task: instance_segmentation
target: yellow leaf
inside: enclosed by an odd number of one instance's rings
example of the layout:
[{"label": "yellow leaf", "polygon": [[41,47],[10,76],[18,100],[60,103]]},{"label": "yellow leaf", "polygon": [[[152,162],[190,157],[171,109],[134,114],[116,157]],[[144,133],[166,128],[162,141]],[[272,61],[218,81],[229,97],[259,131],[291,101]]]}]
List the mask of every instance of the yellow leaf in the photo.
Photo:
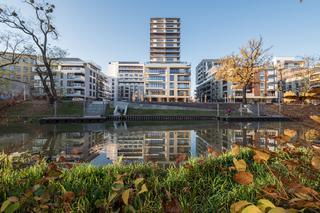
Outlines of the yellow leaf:
[{"label": "yellow leaf", "polygon": [[144,179],[145,178],[138,178],[134,181],[134,185],[137,187]]},{"label": "yellow leaf", "polygon": [[108,198],[109,203],[117,196],[117,192],[112,192],[110,196]]},{"label": "yellow leaf", "polygon": [[314,166],[312,167],[318,170],[320,170],[320,157],[316,156],[313,156],[311,161],[311,165]]},{"label": "yellow leaf", "polygon": [[272,209],[276,207],[273,203],[266,199],[260,199],[257,203],[257,207],[263,211],[263,212],[267,212],[268,209]]},{"label": "yellow leaf", "polygon": [[125,205],[128,205],[129,197],[130,193],[130,189],[125,190],[122,194],[122,199]]},{"label": "yellow leaf", "polygon": [[240,152],[240,146],[237,144],[233,144],[231,148],[231,154],[234,156],[238,156]]},{"label": "yellow leaf", "polygon": [[143,184],[141,188],[141,189],[138,194],[140,194],[148,191],[148,190],[146,186],[146,184]]},{"label": "yellow leaf", "polygon": [[233,157],[233,162],[237,171],[239,172],[242,171],[246,171],[246,163],[243,159],[239,160],[238,160],[234,158]]},{"label": "yellow leaf", "polygon": [[267,212],[270,213],[287,213],[287,211],[283,208],[279,207],[275,207],[277,208],[274,208]]},{"label": "yellow leaf", "polygon": [[267,162],[270,157],[270,154],[266,152],[258,150],[254,150],[255,154],[253,157],[254,161],[258,163],[262,161]]},{"label": "yellow leaf", "polygon": [[246,201],[239,201],[231,205],[230,209],[231,213],[237,213],[241,212],[242,209],[249,205],[250,205],[252,204]]},{"label": "yellow leaf", "polygon": [[297,134],[297,131],[289,129],[285,129],[284,131],[284,135],[289,137],[290,139],[294,138]]},{"label": "yellow leaf", "polygon": [[259,208],[254,205],[249,205],[251,206],[248,206],[244,209],[243,209],[241,213],[263,213]]}]

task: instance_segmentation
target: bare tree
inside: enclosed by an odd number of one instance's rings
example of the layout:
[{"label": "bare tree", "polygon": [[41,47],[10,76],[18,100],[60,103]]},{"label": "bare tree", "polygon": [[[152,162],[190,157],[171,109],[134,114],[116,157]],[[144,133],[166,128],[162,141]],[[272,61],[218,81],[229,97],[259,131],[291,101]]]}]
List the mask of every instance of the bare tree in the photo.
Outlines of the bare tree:
[{"label": "bare tree", "polygon": [[22,81],[18,79],[12,78],[7,77],[7,72],[8,74],[6,67],[12,65],[19,63],[19,62],[23,56],[28,54],[30,53],[30,49],[27,43],[25,38],[18,34],[12,33],[6,32],[8,33],[4,33],[0,34],[0,78],[1,80],[18,82],[27,84],[27,82]]},{"label": "bare tree", "polygon": [[256,74],[269,65],[270,57],[266,54],[270,48],[266,49],[263,49],[263,42],[262,38],[258,39],[259,40],[253,39],[249,40],[247,45],[241,48],[239,53],[228,56],[221,59],[221,65],[217,72],[216,79],[221,79],[235,83],[238,87],[242,89],[242,98],[243,96],[242,102],[246,104],[247,103],[246,94],[247,89],[252,85],[256,83],[255,78]]},{"label": "bare tree", "polygon": [[21,33],[26,36],[32,41],[33,47],[33,54],[35,54],[37,58],[36,71],[39,76],[45,92],[47,96],[50,103],[54,103],[57,99],[57,95],[55,87],[54,77],[54,73],[52,69],[52,63],[56,60],[60,58],[65,56],[65,52],[58,48],[51,45],[51,40],[58,40],[58,34],[53,22],[53,17],[52,15],[55,9],[55,5],[42,1],[31,0],[27,0],[23,3],[27,5],[33,10],[34,14],[32,21],[28,21],[18,12],[8,7],[0,8],[0,22],[8,27],[13,29]]}]

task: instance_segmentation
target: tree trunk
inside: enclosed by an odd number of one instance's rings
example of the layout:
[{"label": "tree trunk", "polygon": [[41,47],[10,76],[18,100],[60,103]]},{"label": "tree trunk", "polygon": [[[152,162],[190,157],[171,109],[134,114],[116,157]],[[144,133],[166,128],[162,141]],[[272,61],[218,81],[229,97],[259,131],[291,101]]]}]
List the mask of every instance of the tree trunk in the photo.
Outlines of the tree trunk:
[{"label": "tree trunk", "polygon": [[242,89],[242,95],[243,99],[242,97],[242,102],[243,104],[247,104],[246,93],[247,86],[244,86]]}]

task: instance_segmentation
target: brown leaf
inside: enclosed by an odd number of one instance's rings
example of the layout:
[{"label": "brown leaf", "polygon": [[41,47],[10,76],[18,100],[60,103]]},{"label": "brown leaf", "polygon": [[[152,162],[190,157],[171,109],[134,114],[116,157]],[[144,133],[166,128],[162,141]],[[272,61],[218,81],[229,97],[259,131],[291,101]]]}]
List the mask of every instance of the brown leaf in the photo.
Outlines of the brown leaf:
[{"label": "brown leaf", "polygon": [[312,165],[314,169],[320,170],[320,157],[318,156],[313,156],[311,161],[311,165]]},{"label": "brown leaf", "polygon": [[320,201],[310,201],[298,198],[294,198],[289,201],[290,206],[298,209],[307,208],[320,208]]},{"label": "brown leaf", "polygon": [[300,163],[296,160],[285,160],[287,161],[283,161],[283,162],[287,167],[289,171],[292,171],[296,169],[299,164]]},{"label": "brown leaf", "polygon": [[234,181],[242,185],[250,185],[248,184],[252,183],[253,179],[253,175],[249,172],[242,171],[237,173],[236,173],[233,178]]},{"label": "brown leaf", "polygon": [[177,156],[176,160],[176,164],[180,164],[179,163],[187,160],[188,158],[187,154],[181,154]]},{"label": "brown leaf", "polygon": [[19,201],[19,199],[17,197],[13,196],[9,197],[8,199],[11,203],[15,203]]},{"label": "brown leaf", "polygon": [[269,197],[274,198],[272,199],[277,199],[281,197],[281,194],[277,191],[277,187],[273,185],[270,185],[262,189],[262,192],[264,192],[266,196],[267,195]]},{"label": "brown leaf", "polygon": [[309,187],[306,187],[300,184],[294,183],[288,186],[288,192],[292,194],[293,194],[299,198],[306,200],[313,200],[313,197],[316,197],[318,194],[318,192]]},{"label": "brown leaf", "polygon": [[178,202],[177,198],[173,198],[171,201],[167,202],[166,202],[163,204],[164,210],[165,213],[181,213],[182,211],[179,201]]},{"label": "brown leaf", "polygon": [[63,196],[63,201],[67,203],[71,203],[75,196],[74,192],[68,191],[64,193]]},{"label": "brown leaf", "polygon": [[62,157],[61,155],[58,159],[58,162],[65,162],[66,161],[66,157],[62,155]]}]

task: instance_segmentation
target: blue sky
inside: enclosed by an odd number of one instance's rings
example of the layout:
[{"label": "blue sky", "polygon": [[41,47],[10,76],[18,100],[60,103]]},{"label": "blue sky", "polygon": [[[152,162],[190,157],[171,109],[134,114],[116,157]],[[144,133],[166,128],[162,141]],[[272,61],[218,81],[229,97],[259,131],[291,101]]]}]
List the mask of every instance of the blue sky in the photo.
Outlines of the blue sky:
[{"label": "blue sky", "polygon": [[[55,0],[56,10],[55,17],[56,25],[61,35],[59,46],[68,50],[70,57],[79,57],[83,59],[95,61],[105,70],[109,61],[126,60],[135,60],[144,62],[149,60],[149,17],[181,17],[182,26],[181,60],[191,62],[194,78],[195,66],[204,58],[217,58],[236,51],[251,38],[263,37],[266,47],[273,46],[271,53],[276,56],[299,56],[307,54],[320,54],[320,16],[319,12],[320,0],[305,0],[301,5],[298,0],[154,0]],[[20,0],[0,0],[0,2],[21,8],[22,13],[26,10]]]}]

